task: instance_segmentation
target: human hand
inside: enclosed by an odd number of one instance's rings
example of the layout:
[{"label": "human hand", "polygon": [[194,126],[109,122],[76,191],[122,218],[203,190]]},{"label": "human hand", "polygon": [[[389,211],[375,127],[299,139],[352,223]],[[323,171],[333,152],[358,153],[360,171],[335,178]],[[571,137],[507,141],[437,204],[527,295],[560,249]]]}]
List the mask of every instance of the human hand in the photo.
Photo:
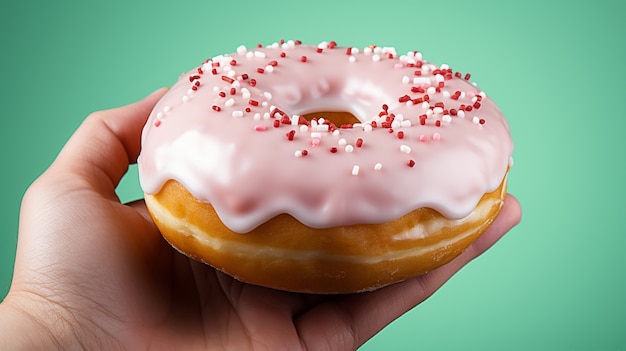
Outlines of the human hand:
[{"label": "human hand", "polygon": [[139,154],[141,130],[153,106],[166,90],[161,89],[139,102],[120,108],[94,113],[85,120],[50,167],[28,190],[22,204],[18,245],[13,282],[9,293],[0,307],[0,345],[15,349],[31,346],[46,349],[200,349],[232,348],[237,349],[327,349],[340,350],[357,348],[389,323],[427,298],[464,265],[485,251],[520,220],[521,210],[518,201],[509,194],[499,216],[490,228],[460,256],[448,264],[424,275],[368,293],[332,296],[291,293],[245,284],[176,252],[165,242],[149,217],[143,201],[121,204],[115,193],[116,186]]}]

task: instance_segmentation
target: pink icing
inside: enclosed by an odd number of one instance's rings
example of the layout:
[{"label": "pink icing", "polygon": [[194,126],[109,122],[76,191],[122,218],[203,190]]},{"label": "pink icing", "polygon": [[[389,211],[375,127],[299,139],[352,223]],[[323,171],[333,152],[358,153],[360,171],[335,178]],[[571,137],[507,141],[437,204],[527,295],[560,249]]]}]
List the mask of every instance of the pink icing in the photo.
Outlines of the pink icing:
[{"label": "pink icing", "polygon": [[[288,41],[251,49],[239,47],[236,53],[214,57],[192,71],[185,73],[155,107],[143,131],[141,156],[138,161],[141,185],[146,194],[155,194],[169,178],[178,180],[198,199],[212,204],[225,225],[234,231],[244,233],[280,213],[288,213],[310,227],[321,228],[362,223],[381,223],[393,220],[417,208],[430,207],[450,218],[462,218],[470,213],[484,193],[495,190],[502,180],[510,163],[513,147],[507,122],[495,104],[463,76],[444,65],[438,67],[424,60],[418,51],[399,56],[393,48],[371,47],[360,49],[336,47],[334,41],[313,46]],[[323,123],[298,124],[298,115],[321,111],[348,111],[362,122],[349,128],[336,128]]]}]

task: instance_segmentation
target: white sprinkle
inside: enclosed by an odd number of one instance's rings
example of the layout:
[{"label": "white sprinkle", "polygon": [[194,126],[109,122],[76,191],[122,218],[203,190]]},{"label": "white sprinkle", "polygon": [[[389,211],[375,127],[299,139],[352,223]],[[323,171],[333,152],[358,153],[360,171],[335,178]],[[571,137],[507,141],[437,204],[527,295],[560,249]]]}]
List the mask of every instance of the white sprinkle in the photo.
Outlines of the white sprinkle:
[{"label": "white sprinkle", "polygon": [[406,128],[411,127],[412,124],[410,120],[403,120],[401,123],[401,127]]},{"label": "white sprinkle", "polygon": [[472,120],[473,123],[475,124],[479,124],[480,118],[478,116],[474,116]]},{"label": "white sprinkle", "polygon": [[479,95],[483,98],[487,97],[486,96],[486,93],[484,91],[480,91],[478,95]]},{"label": "white sprinkle", "polygon": [[396,114],[395,116],[395,120],[402,121],[404,121],[404,117],[403,114]]},{"label": "white sprinkle", "polygon": [[300,131],[303,132],[303,133],[308,131],[309,127],[307,125],[303,124],[304,125],[300,125]]},{"label": "white sprinkle", "polygon": [[232,117],[243,117],[244,115],[243,111],[239,110],[236,110],[232,112]]},{"label": "white sprinkle", "polygon": [[345,148],[344,148],[346,152],[350,153],[354,151],[354,147],[351,145],[346,145]]},{"label": "white sprinkle", "polygon": [[479,99],[477,98],[479,97],[475,96],[473,98],[472,96],[471,102],[474,103]]},{"label": "white sprinkle", "polygon": [[342,138],[338,140],[338,144],[339,146],[343,146],[347,145],[347,140],[343,138]]},{"label": "white sprinkle", "polygon": [[264,101],[261,103],[262,107],[267,107],[269,105],[267,101]]},{"label": "white sprinkle", "polygon": [[272,73],[274,70],[274,66],[270,65],[267,65],[265,68],[265,72]]},{"label": "white sprinkle", "polygon": [[241,83],[237,80],[235,80],[232,84],[231,82],[231,87],[239,88],[241,85]]},{"label": "white sprinkle", "polygon": [[160,120],[164,117],[164,113],[160,111],[160,112],[157,113],[156,118]]},{"label": "white sprinkle", "polygon": [[254,53],[252,52],[247,52],[245,56],[246,56],[247,59],[250,59],[254,57]]},{"label": "white sprinkle", "polygon": [[339,129],[335,129],[332,133],[333,136],[339,136],[340,134],[340,133]]},{"label": "white sprinkle", "polygon": [[423,101],[421,107],[424,109],[429,109],[430,105],[429,106],[429,102]]},{"label": "white sprinkle", "polygon": [[359,174],[359,167],[358,165],[354,165],[352,169],[352,175],[356,175],[355,176]]},{"label": "white sprinkle", "polygon": [[225,105],[226,107],[230,107],[234,105],[234,100],[232,98],[228,98],[230,99],[226,100]]},{"label": "white sprinkle", "polygon": [[251,96],[251,94],[248,89],[244,88],[241,89],[242,97],[245,99],[249,99]]},{"label": "white sprinkle", "polygon": [[375,62],[379,62],[381,58],[380,57],[378,54],[376,54],[372,56],[372,61]]},{"label": "white sprinkle", "polygon": [[214,86],[213,88],[213,92],[218,93],[220,90],[221,89],[217,86]]},{"label": "white sprinkle", "polygon": [[465,116],[465,114],[463,110],[461,110],[457,112],[457,116],[461,118],[464,118]]},{"label": "white sprinkle", "polygon": [[254,120],[258,120],[257,121],[261,119],[261,114],[259,113],[255,113],[253,117]]},{"label": "white sprinkle", "polygon": [[378,171],[382,169],[382,164],[380,163],[376,163],[374,166],[374,170]]},{"label": "white sprinkle", "polygon": [[400,69],[404,67],[404,64],[400,62],[399,62],[395,64],[394,65],[394,69]]},{"label": "white sprinkle", "polygon": [[408,146],[404,144],[403,143],[400,147],[400,151],[408,154],[409,153],[411,152],[411,148]]},{"label": "white sprinkle", "polygon": [[241,46],[237,47],[237,50],[236,50],[239,55],[243,55],[247,52],[247,48],[243,45],[239,45]]},{"label": "white sprinkle", "polygon": [[449,65],[445,64],[442,64],[440,67],[441,70],[445,70],[449,69]]},{"label": "white sprinkle", "polygon": [[187,95],[191,95],[195,94],[195,91],[193,89],[189,89],[187,92]]},{"label": "white sprinkle", "polygon": [[260,51],[254,51],[254,56],[258,58],[265,58],[266,56],[266,54],[264,52]]},{"label": "white sprinkle", "polygon": [[295,114],[291,116],[291,125],[293,126],[297,126],[298,124],[299,119],[300,115]]},{"label": "white sprinkle", "polygon": [[310,134],[311,138],[317,139],[321,138],[322,134],[319,132],[311,132]]},{"label": "white sprinkle", "polygon": [[265,112],[263,115],[263,119],[267,120],[270,119],[270,114],[269,112]]},{"label": "white sprinkle", "polygon": [[433,115],[433,110],[429,109],[427,109],[425,114],[429,117]]},{"label": "white sprinkle", "polygon": [[182,97],[182,101],[183,103],[187,103],[189,101],[190,97],[186,95]]},{"label": "white sprinkle", "polygon": [[294,156],[298,158],[302,157],[302,151],[300,150],[296,150],[294,154]]},{"label": "white sprinkle", "polygon": [[436,88],[432,86],[431,86],[427,89],[426,93],[427,91],[427,94],[435,94],[436,92]]},{"label": "white sprinkle", "polygon": [[439,141],[441,138],[440,134],[435,132],[432,136],[432,139],[435,141]]},{"label": "white sprinkle", "polygon": [[349,62],[352,63],[356,62],[356,57],[351,55],[351,56],[348,57]]},{"label": "white sprinkle", "polygon": [[436,114],[443,114],[443,108],[441,107],[436,107],[433,109],[433,113]]},{"label": "white sprinkle", "polygon": [[423,84],[430,85],[431,83],[430,78],[426,77],[414,77],[413,80],[413,84],[420,85],[418,84]]},{"label": "white sprinkle", "polygon": [[374,129],[373,128],[371,124],[366,124],[363,126],[363,130],[366,132],[370,132]]},{"label": "white sprinkle", "polygon": [[436,74],[435,77],[435,79],[437,83],[445,81],[444,80],[444,76],[440,74]]},{"label": "white sprinkle", "polygon": [[372,54],[372,50],[373,51],[371,47],[367,46],[369,47],[365,47],[363,50],[363,52],[365,55],[369,55]]},{"label": "white sprinkle", "polygon": [[272,94],[269,92],[264,92],[263,94],[264,96],[268,101],[272,99]]},{"label": "white sprinkle", "polygon": [[320,42],[317,46],[317,48],[321,49],[325,49],[328,48],[328,43],[327,41],[324,41]]},{"label": "white sprinkle", "polygon": [[383,49],[384,48],[380,47],[377,46],[373,48],[373,52],[376,54],[378,54],[382,53]]},{"label": "white sprinkle", "polygon": [[171,107],[169,106],[164,106],[163,110],[165,114],[166,112],[166,114],[169,113],[171,111]]},{"label": "white sprinkle", "polygon": [[320,132],[328,132],[329,129],[329,125],[325,124],[318,124],[316,128],[317,131]]},{"label": "white sprinkle", "polygon": [[401,121],[394,119],[391,125],[391,128],[395,129],[400,127],[401,125]]},{"label": "white sprinkle", "polygon": [[405,75],[405,76],[402,77],[402,83],[405,84],[409,84],[410,82],[410,77]]},{"label": "white sprinkle", "polygon": [[449,115],[445,115],[442,117],[442,121],[446,123],[450,123],[452,119],[453,118]]},{"label": "white sprinkle", "polygon": [[351,51],[351,53],[355,55],[358,54],[359,54],[360,50],[359,48],[355,47],[353,47]]},{"label": "white sprinkle", "polygon": [[451,95],[449,91],[447,90],[443,90],[443,92],[442,93],[445,98],[450,98]]}]

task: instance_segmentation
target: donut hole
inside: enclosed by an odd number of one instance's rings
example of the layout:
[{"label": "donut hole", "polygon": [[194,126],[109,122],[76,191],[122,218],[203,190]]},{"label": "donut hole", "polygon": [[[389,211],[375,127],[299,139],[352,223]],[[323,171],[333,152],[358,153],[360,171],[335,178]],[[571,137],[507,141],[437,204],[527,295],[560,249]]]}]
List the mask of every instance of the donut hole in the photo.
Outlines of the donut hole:
[{"label": "donut hole", "polygon": [[322,118],[338,127],[345,125],[352,125],[356,123],[360,123],[360,120],[351,113],[343,111],[322,111],[318,112],[313,112],[300,115],[308,121],[315,120],[319,120]]}]

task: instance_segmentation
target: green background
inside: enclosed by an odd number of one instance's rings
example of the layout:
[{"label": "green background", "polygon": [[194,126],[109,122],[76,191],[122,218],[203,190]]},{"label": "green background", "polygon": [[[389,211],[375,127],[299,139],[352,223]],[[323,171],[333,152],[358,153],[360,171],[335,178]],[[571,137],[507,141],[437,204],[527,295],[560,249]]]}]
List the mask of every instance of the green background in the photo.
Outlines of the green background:
[{"label": "green background", "polygon": [[[523,222],[490,251],[467,266],[429,300],[400,318],[364,346],[363,350],[462,350],[626,350],[626,208],[625,199],[626,105],[625,73],[626,55],[626,3],[622,1],[575,2],[566,6],[550,1],[489,2],[475,1],[341,3],[337,1],[212,2],[138,1],[17,1],[3,4],[0,13],[0,89],[1,177],[3,186],[0,216],[0,298],[4,297],[10,286],[17,237],[20,200],[27,187],[51,162],[69,136],[90,112],[130,103],[160,87],[172,84],[180,73],[201,63],[207,57],[234,51],[238,45],[269,44],[280,39],[298,39],[315,44],[324,40],[335,40],[340,44],[361,47],[372,44],[397,47],[399,53],[419,49],[427,60],[473,74],[471,78],[497,102],[509,120],[516,147],[508,190],[519,198],[524,210]],[[118,190],[123,201],[140,197],[136,169],[132,168]]]}]

